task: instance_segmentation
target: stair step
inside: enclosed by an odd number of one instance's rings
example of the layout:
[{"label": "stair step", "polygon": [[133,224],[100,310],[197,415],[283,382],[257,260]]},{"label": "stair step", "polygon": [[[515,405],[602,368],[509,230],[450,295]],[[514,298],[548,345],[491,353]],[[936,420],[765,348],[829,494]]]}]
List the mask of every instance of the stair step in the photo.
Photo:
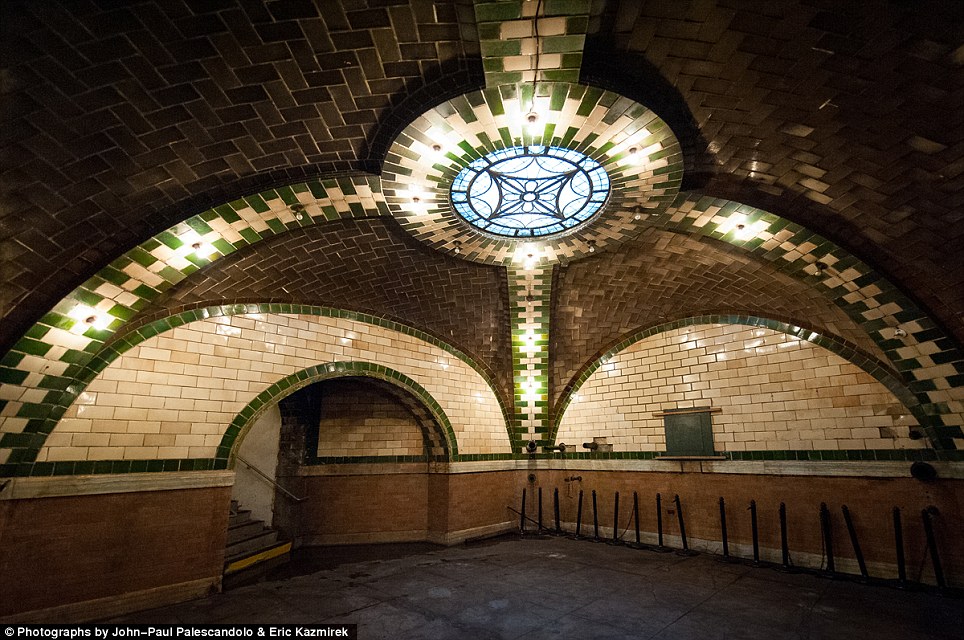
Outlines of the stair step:
[{"label": "stair step", "polygon": [[266,530],[263,521],[251,519],[234,524],[229,524],[227,539],[226,544],[229,546],[234,543],[251,537]]},{"label": "stair step", "polygon": [[251,551],[234,554],[225,558],[225,575],[237,572],[258,564],[279,558],[286,558],[290,552],[293,544],[289,541],[277,542],[259,549],[255,551]]},{"label": "stair step", "polygon": [[268,547],[276,543],[278,531],[268,529],[262,529],[262,530],[250,536],[232,543],[227,546],[225,553],[225,558],[230,558],[237,555],[255,552]]},{"label": "stair step", "polygon": [[237,524],[251,520],[251,510],[240,510],[235,512],[231,512],[229,515],[229,527],[233,526]]},{"label": "stair step", "polygon": [[226,561],[222,582],[222,589],[226,590],[254,583],[264,578],[273,569],[290,561],[291,542],[280,542],[271,547],[252,554],[242,554]]}]

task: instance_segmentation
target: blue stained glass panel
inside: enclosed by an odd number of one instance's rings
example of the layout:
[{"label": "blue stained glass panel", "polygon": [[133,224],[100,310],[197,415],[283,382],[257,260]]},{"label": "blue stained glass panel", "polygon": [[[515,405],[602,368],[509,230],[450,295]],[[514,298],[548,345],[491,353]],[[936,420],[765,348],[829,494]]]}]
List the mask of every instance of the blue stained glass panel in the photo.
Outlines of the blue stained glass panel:
[{"label": "blue stained glass panel", "polygon": [[470,224],[484,232],[506,237],[541,237],[568,231],[588,221],[602,209],[610,194],[610,178],[601,165],[582,153],[561,147],[543,146],[518,146],[494,151],[466,166],[454,179],[450,193],[451,202],[457,213]]}]

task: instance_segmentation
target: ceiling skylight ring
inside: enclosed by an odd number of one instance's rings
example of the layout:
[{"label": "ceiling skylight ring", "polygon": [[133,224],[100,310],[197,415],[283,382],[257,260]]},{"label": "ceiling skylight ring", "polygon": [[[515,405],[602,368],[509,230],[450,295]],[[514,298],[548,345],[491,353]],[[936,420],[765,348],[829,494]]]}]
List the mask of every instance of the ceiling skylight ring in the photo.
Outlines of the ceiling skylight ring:
[{"label": "ceiling skylight ring", "polygon": [[[538,118],[539,128],[519,130],[516,117],[519,105],[510,100],[494,101],[482,91],[467,94],[473,114],[450,100],[415,118],[395,141],[383,167],[387,207],[407,231],[432,247],[457,254],[462,259],[491,264],[515,264],[520,243],[533,244],[549,263],[568,263],[605,248],[632,239],[648,227],[652,218],[666,210],[678,191],[682,175],[682,152],[672,130],[645,106],[605,91],[588,101],[584,86],[559,82],[553,92],[561,90],[567,95],[560,104],[548,104]],[[518,155],[519,146],[527,146],[534,152],[515,160],[519,166],[528,166],[538,179],[546,180],[557,156],[565,169],[590,178],[560,180],[569,186],[560,197],[536,196],[543,189],[523,184],[514,190],[498,188],[496,173],[506,173],[511,163],[497,164]],[[465,152],[433,153],[430,146],[443,139]],[[424,192],[432,206],[414,205],[409,194],[414,191]],[[641,149],[634,163],[619,162],[630,145]],[[598,173],[609,179],[609,189],[602,192],[592,190]],[[498,214],[513,201],[516,220]],[[482,198],[469,207],[469,192]],[[554,144],[553,159],[543,152]],[[588,201],[593,211],[581,206]]]}]

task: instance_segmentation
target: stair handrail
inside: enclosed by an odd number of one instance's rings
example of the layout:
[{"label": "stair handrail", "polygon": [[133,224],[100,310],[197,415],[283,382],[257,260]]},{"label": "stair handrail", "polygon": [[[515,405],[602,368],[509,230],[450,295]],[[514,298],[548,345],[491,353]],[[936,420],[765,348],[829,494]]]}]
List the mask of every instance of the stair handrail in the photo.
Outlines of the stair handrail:
[{"label": "stair handrail", "polygon": [[307,500],[307,497],[298,497],[279,484],[272,478],[240,455],[235,455],[236,459],[245,464],[249,468],[293,501],[298,502],[303,502]]}]

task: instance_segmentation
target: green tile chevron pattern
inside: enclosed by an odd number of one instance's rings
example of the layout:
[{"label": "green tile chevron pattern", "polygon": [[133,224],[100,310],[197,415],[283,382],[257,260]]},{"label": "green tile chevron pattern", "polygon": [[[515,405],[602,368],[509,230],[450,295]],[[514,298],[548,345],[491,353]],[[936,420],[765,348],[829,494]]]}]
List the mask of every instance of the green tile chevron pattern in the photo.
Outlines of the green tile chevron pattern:
[{"label": "green tile chevron pattern", "polygon": [[671,231],[703,235],[732,244],[763,258],[783,271],[816,287],[855,320],[881,348],[918,401],[915,415],[937,447],[948,449],[964,447],[964,355],[954,341],[914,302],[878,272],[837,245],[799,225],[766,211],[731,201],[681,192],[666,215],[651,218],[654,225]]},{"label": "green tile chevron pattern", "polygon": [[[508,267],[517,409],[509,421],[514,452],[529,438],[550,443],[546,387],[551,265],[578,259],[657,227],[681,233],[704,235],[737,246],[820,290],[858,322],[888,356],[889,364],[867,361],[858,353],[840,354],[872,372],[909,405],[937,448],[964,450],[964,355],[956,344],[915,302],[879,273],[832,242],[772,213],[725,200],[678,193],[683,170],[681,147],[670,128],[649,109],[618,94],[578,84],[584,41],[598,4],[587,0],[475,0],[473,4],[487,88],[447,101],[413,120],[398,136],[385,159],[382,177],[353,177],[308,182],[249,195],[191,217],[149,239],[108,264],[43,316],[0,361],[0,469],[15,474],[94,473],[213,468],[214,460],[175,460],[35,463],[34,458],[62,414],[93,376],[124,350],[179,323],[190,322],[192,313],[255,313],[266,305],[241,306],[246,311],[196,310],[143,326],[117,340],[119,331],[159,295],[195,271],[243,247],[288,230],[340,218],[392,215],[412,234],[432,247],[471,259]],[[571,234],[519,248],[516,243],[475,232],[451,212],[447,194],[452,179],[465,164],[495,149],[524,144],[554,144],[584,152],[604,166],[612,179],[613,195],[599,219]],[[538,257],[536,266],[523,266],[528,252]],[[534,110],[540,117],[530,125],[524,116]],[[814,340],[837,344],[830,336],[810,336]]]},{"label": "green tile chevron pattern", "polygon": [[526,254],[521,257],[521,266],[507,269],[510,303],[510,322],[512,334],[512,354],[516,412],[512,424],[512,451],[522,452],[528,440],[534,440],[540,445],[548,444],[548,370],[549,366],[548,355],[552,267],[543,264],[535,254]]}]

